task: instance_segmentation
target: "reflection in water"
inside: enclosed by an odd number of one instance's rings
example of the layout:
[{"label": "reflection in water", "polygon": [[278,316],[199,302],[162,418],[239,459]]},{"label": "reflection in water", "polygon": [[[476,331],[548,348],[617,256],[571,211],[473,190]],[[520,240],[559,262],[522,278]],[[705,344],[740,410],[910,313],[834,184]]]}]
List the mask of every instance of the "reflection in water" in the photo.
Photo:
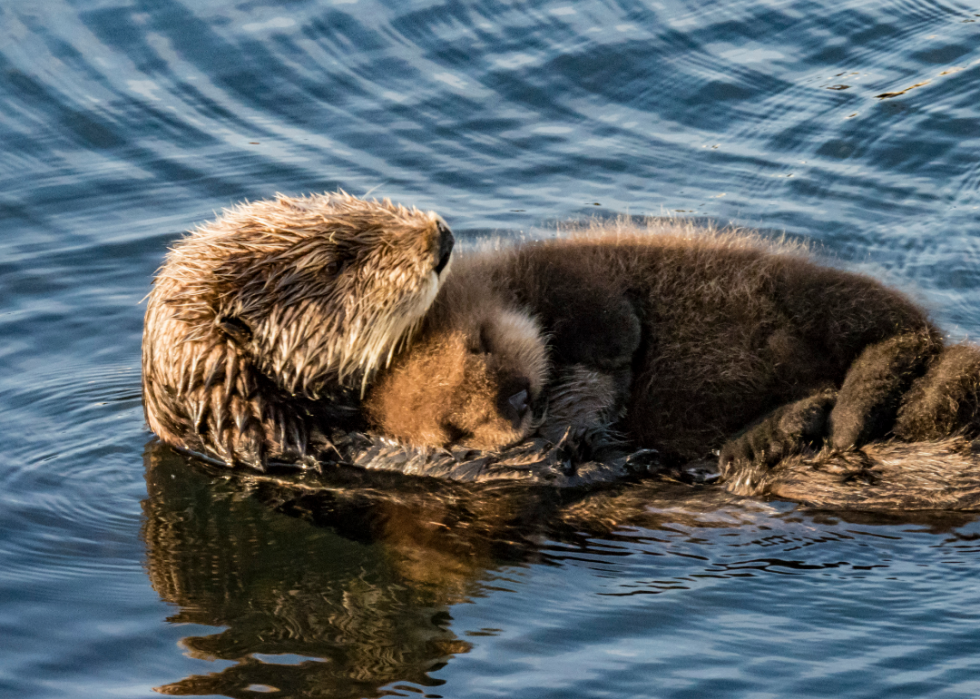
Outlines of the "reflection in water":
[{"label": "reflection in water", "polygon": [[[735,498],[718,490],[662,481],[592,493],[572,493],[549,488],[479,487],[356,471],[332,475],[330,484],[298,476],[289,480],[232,473],[185,460],[154,440],[144,455],[149,498],[144,502],[147,567],[153,587],[162,598],[180,608],[168,621],[226,628],[209,636],[187,636],[182,643],[194,658],[235,662],[224,670],[204,676],[193,676],[158,689],[166,694],[222,694],[238,697],[258,687],[274,687],[293,696],[379,696],[384,685],[404,680],[424,686],[440,683],[427,675],[471,646],[449,630],[449,608],[479,591],[479,582],[501,566],[533,562],[550,563],[549,548],[567,556],[570,547],[587,551],[590,537],[630,538],[616,531],[630,525],[653,529],[672,524],[727,527],[752,514],[751,507],[704,518]],[[303,657],[303,662],[282,662],[258,656]]]},{"label": "reflection in water", "polygon": [[[235,661],[229,668],[206,676],[193,676],[158,689],[167,694],[222,694],[239,697],[249,686],[274,687],[292,696],[378,696],[378,687],[399,680],[431,685],[425,674],[468,646],[447,629],[447,607],[465,594],[464,584],[408,585],[387,548],[359,541],[336,535],[296,517],[285,517],[261,501],[277,497],[267,488],[238,487],[195,471],[180,457],[155,444],[146,453],[146,474],[149,496],[145,503],[144,537],[147,548],[147,566],[152,585],[161,597],[180,608],[168,621],[227,628],[211,635],[186,637],[182,643],[193,657]],[[302,662],[261,659],[256,655],[301,656]],[[301,499],[281,505],[298,514],[304,505]],[[465,574],[451,582],[464,582]]]},{"label": "reflection in water", "polygon": [[[840,559],[844,543],[854,538],[853,525],[917,523],[936,533],[952,531],[972,520],[974,515],[947,513],[896,515],[824,512],[737,498],[718,487],[652,480],[591,492],[509,485],[477,486],[352,469],[323,476],[292,474],[283,477],[238,473],[189,461],[153,440],[144,454],[148,497],[144,504],[148,573],[156,593],[179,609],[168,621],[224,628],[212,634],[187,636],[181,642],[193,658],[232,662],[220,671],[178,680],[157,689],[165,694],[248,696],[275,689],[293,697],[365,697],[392,694],[401,683],[435,689],[442,681],[429,675],[473,646],[450,629],[452,607],[482,594],[507,566],[560,565],[587,559],[603,565],[634,552],[653,554],[658,560],[655,577],[645,583],[623,584],[599,593],[607,599],[690,589],[693,581],[739,579],[767,573],[869,570],[882,562],[859,542],[849,563]],[[606,609],[613,619],[629,610]],[[836,542],[829,550],[810,544]],[[472,643],[481,643],[480,634],[469,633]],[[533,594],[518,584],[517,595]]]}]

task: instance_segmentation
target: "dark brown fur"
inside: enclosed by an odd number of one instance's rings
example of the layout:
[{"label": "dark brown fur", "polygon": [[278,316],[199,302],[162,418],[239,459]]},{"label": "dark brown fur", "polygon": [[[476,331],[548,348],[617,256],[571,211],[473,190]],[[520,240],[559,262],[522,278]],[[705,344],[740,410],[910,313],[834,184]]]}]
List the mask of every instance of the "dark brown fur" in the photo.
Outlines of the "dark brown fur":
[{"label": "dark brown fur", "polygon": [[[464,338],[488,337],[485,320],[463,327],[459,318],[492,318],[495,312],[523,313],[539,322],[550,359],[550,373],[534,378],[546,388],[536,400],[550,405],[540,431],[559,436],[566,427],[615,427],[636,445],[658,448],[665,455],[688,461],[722,449],[721,469],[733,493],[783,497],[830,506],[876,509],[972,509],[980,500],[973,438],[980,436],[980,349],[968,344],[944,348],[938,333],[915,304],[869,278],[816,265],[799,250],[766,244],[753,236],[707,233],[655,223],[658,230],[640,231],[619,226],[582,236],[474,254],[461,258],[428,316],[421,338],[457,333]],[[455,404],[506,405],[502,393],[472,391],[465,362],[455,348],[467,345],[465,341],[428,350],[424,370],[413,347],[397,359],[394,372],[381,380],[368,404],[394,406],[410,391],[417,406],[425,393],[439,397],[400,438],[425,444],[424,423],[453,421],[441,407]],[[451,384],[432,380],[431,366],[461,372]],[[385,409],[371,412],[373,423],[384,431],[390,424]],[[509,372],[537,373],[510,360]],[[516,438],[512,430],[496,447]],[[451,429],[436,442],[452,441]],[[509,421],[498,411],[498,425]]]},{"label": "dark brown fur", "polygon": [[[641,230],[620,224],[584,236],[533,243],[461,258],[438,298],[421,338],[462,330],[448,312],[470,286],[483,290],[483,318],[504,310],[526,314],[542,325],[554,372],[537,380],[549,385],[544,397],[578,388],[560,378],[577,367],[593,370],[628,388],[625,419],[618,425],[635,443],[684,459],[697,458],[719,447],[740,430],[773,409],[825,387],[841,388],[831,416],[831,439],[843,446],[882,437],[896,417],[898,399],[941,346],[938,334],[915,304],[871,279],[814,264],[801,251],[767,244],[752,236],[711,233],[669,224],[651,224],[657,230]],[[398,358],[395,369],[405,380],[400,388],[386,378],[377,390],[418,392],[419,383],[433,389],[426,372],[413,370],[414,350]],[[462,358],[446,344],[439,364],[461,366]],[[374,423],[385,429],[385,416],[375,412]],[[457,382],[463,392],[469,383]],[[444,396],[437,403],[453,402]]]},{"label": "dark brown fur", "polygon": [[353,420],[362,388],[421,320],[434,298],[452,249],[452,235],[438,216],[380,201],[365,201],[340,193],[297,198],[284,197],[242,205],[192,232],[171,249],[149,295],[143,342],[143,393],[146,418],[152,430],[167,444],[230,464],[242,463],[262,469],[269,460],[297,461],[315,457],[318,427],[327,421]]}]

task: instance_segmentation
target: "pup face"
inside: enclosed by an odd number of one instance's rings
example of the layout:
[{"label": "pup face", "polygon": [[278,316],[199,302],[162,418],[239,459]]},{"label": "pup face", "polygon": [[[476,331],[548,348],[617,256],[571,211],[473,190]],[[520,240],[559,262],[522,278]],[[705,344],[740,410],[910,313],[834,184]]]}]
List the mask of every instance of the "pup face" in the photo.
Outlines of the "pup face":
[{"label": "pup face", "polygon": [[184,323],[183,336],[174,341],[199,341],[214,336],[233,340],[260,371],[289,393],[317,400],[326,383],[341,383],[352,374],[362,375],[364,383],[416,327],[432,303],[450,262],[453,235],[437,215],[378,201],[364,201],[342,193],[296,198],[283,197],[239,206],[191,234],[173,248],[158,278],[150,301],[167,305],[175,319]]},{"label": "pup face", "polygon": [[457,307],[447,312],[436,311],[426,324],[418,341],[398,356],[389,369],[381,374],[366,400],[366,410],[372,424],[387,435],[416,446],[445,446],[456,444],[487,450],[496,450],[522,440],[536,429],[539,419],[535,415],[535,408],[547,379],[548,367],[546,347],[537,323],[531,318],[490,301],[478,309]]}]

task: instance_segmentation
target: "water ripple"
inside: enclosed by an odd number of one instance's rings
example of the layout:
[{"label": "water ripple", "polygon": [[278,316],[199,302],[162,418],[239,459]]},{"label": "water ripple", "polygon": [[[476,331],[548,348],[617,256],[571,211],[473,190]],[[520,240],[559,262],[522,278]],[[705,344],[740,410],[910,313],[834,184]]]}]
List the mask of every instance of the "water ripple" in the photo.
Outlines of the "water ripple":
[{"label": "water ripple", "polygon": [[600,215],[668,213],[755,227],[809,241],[835,263],[868,271],[919,297],[953,339],[980,333],[980,42],[980,7],[958,0],[711,2],[611,0],[346,2],[39,0],[0,5],[0,371],[0,598],[0,625],[13,643],[0,665],[3,687],[19,697],[171,691],[249,696],[262,689],[327,695],[598,696],[976,694],[977,523],[972,518],[844,518],[776,503],[759,503],[661,484],[599,494],[519,512],[517,525],[499,511],[413,494],[368,508],[350,492],[319,500],[204,474],[147,439],[139,398],[140,302],[170,240],[241,199],[344,188],[439,210],[465,241],[491,235],[548,234],[556,221]]}]

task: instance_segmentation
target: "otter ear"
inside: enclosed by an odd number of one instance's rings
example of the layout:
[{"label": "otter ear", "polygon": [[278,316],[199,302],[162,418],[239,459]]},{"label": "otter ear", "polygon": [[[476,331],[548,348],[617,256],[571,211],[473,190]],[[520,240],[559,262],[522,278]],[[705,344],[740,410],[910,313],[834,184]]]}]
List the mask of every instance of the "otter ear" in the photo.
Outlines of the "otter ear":
[{"label": "otter ear", "polygon": [[219,316],[216,320],[216,325],[231,339],[238,345],[244,345],[251,341],[253,333],[249,325],[238,317],[225,315]]}]

